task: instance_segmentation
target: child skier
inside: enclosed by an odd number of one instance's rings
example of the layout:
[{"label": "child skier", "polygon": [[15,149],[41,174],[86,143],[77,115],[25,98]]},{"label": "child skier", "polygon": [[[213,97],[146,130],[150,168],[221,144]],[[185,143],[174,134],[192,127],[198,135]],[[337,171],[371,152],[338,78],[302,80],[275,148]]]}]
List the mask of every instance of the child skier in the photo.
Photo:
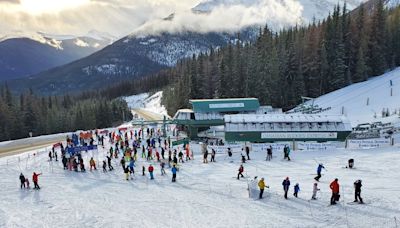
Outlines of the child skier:
[{"label": "child skier", "polygon": [[310,199],[314,200],[318,199],[316,197],[317,191],[320,191],[319,187],[318,189],[318,184],[316,183],[314,183],[313,187],[313,191],[312,198]]},{"label": "child skier", "polygon": [[124,171],[126,178],[126,180],[129,180],[129,169],[130,168],[126,167],[125,166]]},{"label": "child skier", "polygon": [[209,162],[215,162],[215,157],[216,153],[214,149],[212,149],[211,157],[211,161]]},{"label": "child skier", "polygon": [[299,184],[297,182],[294,187],[294,194],[293,195],[297,198],[298,197],[298,193],[300,190]]},{"label": "child skier", "polygon": [[203,159],[203,163],[208,163],[208,152],[207,148],[204,152]]},{"label": "child skier", "polygon": [[237,178],[239,181],[239,177],[240,175],[243,179],[244,178],[243,174],[244,170],[243,164],[242,166],[241,164],[238,170]]},{"label": "child skier", "polygon": [[107,168],[106,170],[107,164],[105,160],[103,160],[103,166],[102,164],[103,170],[103,172],[107,172]]}]

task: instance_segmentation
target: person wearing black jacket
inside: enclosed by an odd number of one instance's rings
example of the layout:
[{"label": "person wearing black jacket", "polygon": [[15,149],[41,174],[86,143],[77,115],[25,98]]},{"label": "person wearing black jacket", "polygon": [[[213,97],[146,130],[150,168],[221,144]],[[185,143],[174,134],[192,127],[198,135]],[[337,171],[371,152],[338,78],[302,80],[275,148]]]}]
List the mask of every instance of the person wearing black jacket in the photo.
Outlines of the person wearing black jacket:
[{"label": "person wearing black jacket", "polygon": [[23,174],[21,173],[19,177],[21,184],[20,188],[22,189],[22,187],[25,188],[26,187],[25,184],[25,178]]},{"label": "person wearing black jacket", "polygon": [[355,198],[354,202],[358,202],[359,201],[362,205],[363,201],[360,195],[361,195],[361,193],[362,181],[360,180],[358,180],[354,182],[355,194]]}]

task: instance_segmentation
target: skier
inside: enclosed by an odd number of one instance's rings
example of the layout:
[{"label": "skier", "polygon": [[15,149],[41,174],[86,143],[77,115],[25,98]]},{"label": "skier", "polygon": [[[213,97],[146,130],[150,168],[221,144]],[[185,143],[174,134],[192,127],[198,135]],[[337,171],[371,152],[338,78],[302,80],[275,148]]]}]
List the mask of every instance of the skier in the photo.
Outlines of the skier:
[{"label": "skier", "polygon": [[162,146],[161,148],[161,156],[164,161],[165,158],[165,150]]},{"label": "skier", "polygon": [[332,190],[332,194],[330,202],[331,205],[335,205],[337,200],[338,202],[340,197],[339,192],[339,186],[340,188],[337,177],[332,183],[331,181],[330,188]]},{"label": "skier", "polygon": [[81,157],[80,160],[80,168],[82,172],[85,172],[85,168],[83,159]]},{"label": "skier", "polygon": [[91,172],[93,167],[95,171],[96,169],[97,171],[95,162],[92,156],[89,162],[90,164],[90,170]]},{"label": "skier", "polygon": [[259,197],[259,199],[262,199],[263,197],[264,188],[266,187],[268,188],[268,186],[266,186],[265,181],[264,183],[264,178],[260,178],[262,179],[258,182],[258,186],[260,190]]},{"label": "skier", "polygon": [[25,180],[26,188],[29,189],[30,187],[30,183],[28,178],[25,178]]},{"label": "skier", "polygon": [[203,159],[203,163],[208,163],[208,152],[207,148],[204,152]]},{"label": "skier", "polygon": [[317,191],[320,191],[319,187],[318,189],[318,184],[316,183],[314,183],[313,187],[313,191],[312,198],[310,199],[314,200],[318,199],[316,197]]},{"label": "skier", "polygon": [[111,164],[111,156],[107,156],[107,160],[109,171],[113,170],[113,166]]},{"label": "skier", "polygon": [[54,151],[53,154],[55,158],[56,161],[58,161],[58,156],[57,151]]},{"label": "skier", "polygon": [[179,157],[179,161],[182,163],[184,163],[183,158],[183,153],[181,150],[178,155]]},{"label": "skier", "polygon": [[294,187],[294,194],[293,195],[297,198],[298,197],[298,193],[300,190],[299,184],[297,182]]},{"label": "skier", "polygon": [[250,155],[250,150],[249,146],[246,146],[245,149],[247,157],[247,160],[250,160],[249,153]]},{"label": "skier", "polygon": [[320,163],[317,168],[317,175],[314,179],[317,181],[319,181],[319,180],[321,177],[321,173],[322,169],[326,169],[325,168],[322,163]]},{"label": "skier", "polygon": [[354,182],[355,194],[355,198],[354,202],[358,202],[358,199],[362,205],[363,203],[363,201],[360,195],[361,193],[362,181],[360,180],[358,180]]},{"label": "skier", "polygon": [[163,161],[162,160],[160,164],[161,170],[161,175],[167,174],[166,173],[164,167],[165,169],[165,162]]},{"label": "skier", "polygon": [[150,179],[154,179],[153,173],[154,169],[154,167],[150,164],[148,168],[148,169],[150,175]]},{"label": "skier", "polygon": [[160,155],[158,151],[156,149],[156,154],[157,162],[160,162]]},{"label": "skier", "polygon": [[107,165],[105,160],[103,160],[103,167],[102,165],[103,169],[103,172],[107,172],[107,168],[106,170]]},{"label": "skier", "polygon": [[42,174],[41,173],[37,174],[34,172],[33,173],[32,179],[34,184],[34,189],[40,189],[39,185],[38,184],[38,176]]},{"label": "skier", "polygon": [[[348,162],[348,168],[352,169],[354,165],[354,159],[349,159]],[[347,167],[346,166],[346,168],[347,168]]]},{"label": "skier", "polygon": [[216,152],[213,148],[212,150],[211,157],[211,161],[209,162],[215,162],[215,158]]},{"label": "skier", "polygon": [[177,169],[175,165],[174,164],[171,170],[172,174],[173,174],[172,177],[172,182],[176,182],[176,179]]},{"label": "skier", "polygon": [[282,183],[285,194],[284,192],[284,198],[286,199],[288,198],[287,195],[289,189],[290,183],[289,177],[286,177],[286,179],[284,179]]},{"label": "skier", "polygon": [[267,156],[266,160],[268,161],[272,160],[272,147],[271,145],[268,149],[267,147]]},{"label": "skier", "polygon": [[243,179],[245,177],[243,175],[244,169],[243,165],[240,165],[240,169],[239,167],[238,172],[237,178],[239,181],[239,177],[240,175]]},{"label": "skier", "polygon": [[26,188],[25,183],[25,178],[23,174],[21,173],[19,177],[21,183],[20,187],[22,190],[22,186],[24,188]]},{"label": "skier", "polygon": [[285,146],[284,149],[284,159],[286,159],[287,158],[289,162],[291,160],[289,154],[290,156],[290,147],[289,146]]},{"label": "skier", "polygon": [[142,176],[145,176],[145,166],[142,166]]},{"label": "skier", "polygon": [[134,170],[135,164],[134,165],[135,162],[133,158],[131,158],[129,164],[129,169],[131,174],[134,174]]},{"label": "skier", "polygon": [[67,159],[64,155],[62,158],[63,167],[65,171],[67,168]]}]

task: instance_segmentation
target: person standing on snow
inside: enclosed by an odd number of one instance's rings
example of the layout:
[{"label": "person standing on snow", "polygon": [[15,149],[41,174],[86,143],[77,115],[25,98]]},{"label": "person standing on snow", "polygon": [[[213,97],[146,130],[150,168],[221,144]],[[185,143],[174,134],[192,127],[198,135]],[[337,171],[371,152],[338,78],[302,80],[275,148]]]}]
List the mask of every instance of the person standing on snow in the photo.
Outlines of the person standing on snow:
[{"label": "person standing on snow", "polygon": [[321,174],[322,169],[326,169],[325,168],[322,163],[320,163],[317,168],[317,175],[314,179],[317,181],[319,181],[319,179],[320,179],[322,175]]},{"label": "person standing on snow", "polygon": [[93,167],[95,171],[96,169],[97,171],[95,162],[92,156],[89,162],[90,164],[90,170],[91,172]]},{"label": "person standing on snow", "polygon": [[244,163],[246,162],[246,159],[244,155],[242,153],[241,157],[243,158],[241,159],[243,164]]},{"label": "person standing on snow", "polygon": [[361,193],[362,181],[360,180],[358,180],[354,182],[355,194],[355,198],[354,202],[358,202],[358,199],[362,205],[363,204],[363,200],[360,195]]},{"label": "person standing on snow", "polygon": [[320,191],[319,187],[318,189],[318,184],[316,183],[314,183],[313,187],[313,191],[312,198],[310,199],[314,200],[318,199],[316,197],[317,191]]},{"label": "person standing on snow", "polygon": [[102,165],[103,169],[103,172],[107,172],[107,168],[106,170],[107,165],[105,160],[103,160],[103,167]]},{"label": "person standing on snow", "polygon": [[289,198],[287,196],[290,184],[290,182],[289,177],[286,177],[283,181],[282,183],[284,191],[284,197],[285,199]]},{"label": "person standing on snow", "polygon": [[249,153],[250,155],[250,150],[249,146],[246,146],[245,149],[247,157],[247,160],[250,160]]},{"label": "person standing on snow", "polygon": [[258,182],[258,186],[260,190],[259,197],[259,199],[262,199],[263,197],[263,193],[266,186],[268,189],[268,185],[267,187],[264,181],[264,178],[260,178],[262,179]]},{"label": "person standing on snow", "polygon": [[129,180],[129,169],[130,168],[126,167],[125,166],[124,171],[126,178],[126,180]]},{"label": "person standing on snow", "polygon": [[340,196],[339,194],[339,190],[340,186],[339,185],[337,177],[332,183],[331,181],[330,188],[332,190],[332,194],[330,202],[331,205],[335,205],[336,203],[336,201],[338,201]]},{"label": "person standing on snow", "polygon": [[267,147],[267,156],[266,160],[268,161],[272,160],[272,147],[271,145],[268,149]]},{"label": "person standing on snow", "polygon": [[293,195],[297,198],[298,197],[298,193],[300,190],[299,184],[297,182],[294,187],[294,194]]},{"label": "person standing on snow", "polygon": [[107,156],[107,160],[109,171],[113,170],[113,166],[111,164],[111,156]]},{"label": "person standing on snow", "polygon": [[211,161],[209,162],[215,162],[215,157],[216,153],[214,149],[212,149],[211,156]]},{"label": "person standing on snow", "polygon": [[40,186],[38,184],[38,176],[42,174],[41,173],[37,174],[34,172],[32,178],[34,185],[34,189],[40,189]]},{"label": "person standing on snow", "polygon": [[131,174],[134,174],[134,170],[135,164],[134,165],[135,162],[133,158],[131,158],[129,164],[129,170]]},{"label": "person standing on snow", "polygon": [[175,165],[173,165],[172,169],[171,167],[172,177],[172,182],[176,182],[176,179],[177,169]]},{"label": "person standing on snow", "polygon": [[122,157],[120,163],[122,167],[123,170],[125,170],[125,161],[124,157]]},{"label": "person standing on snow", "polygon": [[206,148],[203,155],[203,163],[208,163],[208,151]]},{"label": "person standing on snow", "polygon": [[21,183],[20,187],[22,190],[22,186],[24,188],[26,188],[25,183],[25,178],[23,174],[21,173],[19,177]]},{"label": "person standing on snow", "polygon": [[150,164],[148,168],[148,169],[150,175],[150,179],[154,179],[153,173],[154,169],[154,167]]},{"label": "person standing on snow", "polygon": [[166,174],[165,169],[165,162],[163,161],[162,160],[160,164],[161,170],[161,175],[162,175]]},{"label": "person standing on snow", "polygon": [[239,181],[239,177],[240,175],[243,179],[244,178],[243,174],[244,170],[243,164],[242,166],[241,164],[238,170],[237,178]]}]

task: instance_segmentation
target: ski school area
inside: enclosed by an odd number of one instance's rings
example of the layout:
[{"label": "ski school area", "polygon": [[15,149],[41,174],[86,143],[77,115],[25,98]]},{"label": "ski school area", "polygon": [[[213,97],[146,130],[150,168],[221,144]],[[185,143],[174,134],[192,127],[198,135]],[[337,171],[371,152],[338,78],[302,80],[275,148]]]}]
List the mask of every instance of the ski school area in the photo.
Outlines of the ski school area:
[{"label": "ski school area", "polygon": [[[291,143],[257,144],[244,143],[230,144],[223,142],[201,142],[180,140],[169,130],[165,138],[159,129],[146,126],[141,128],[110,129],[69,134],[65,140],[52,146],[16,155],[0,158],[0,227],[210,227],[398,227],[400,215],[400,188],[398,166],[400,155],[398,146],[365,149],[311,144],[298,144],[294,151]],[[355,184],[356,180],[362,180],[361,196],[363,203],[355,202]],[[332,183],[336,178],[340,197],[331,205]],[[33,189],[32,173],[36,173],[38,189]],[[318,167],[321,163],[320,180],[316,180]],[[354,166],[349,168],[348,159],[354,159]],[[260,188],[265,185],[264,192],[260,199]],[[176,182],[172,181],[176,172]],[[27,185],[26,178],[30,184],[30,189]],[[285,195],[284,184],[287,190]],[[296,198],[294,190],[296,185]]]}]

